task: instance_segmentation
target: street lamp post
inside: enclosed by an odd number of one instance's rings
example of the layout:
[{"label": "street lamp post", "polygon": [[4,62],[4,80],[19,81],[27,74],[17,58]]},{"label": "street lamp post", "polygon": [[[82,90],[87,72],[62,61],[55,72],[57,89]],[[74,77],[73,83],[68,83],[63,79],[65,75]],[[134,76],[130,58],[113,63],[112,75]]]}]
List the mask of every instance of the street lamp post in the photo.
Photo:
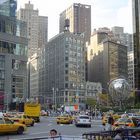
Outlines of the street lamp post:
[{"label": "street lamp post", "polygon": [[54,108],[55,100],[55,96],[54,91],[54,87],[52,88],[53,94],[53,111],[55,111],[55,106]]},{"label": "street lamp post", "polygon": [[52,88],[53,94],[53,105],[54,105],[53,109],[55,112],[57,103],[56,96],[57,91],[58,93],[58,88],[55,89],[54,87]]},{"label": "street lamp post", "polygon": [[9,99],[8,101],[9,94],[7,92],[6,97],[6,102],[7,106],[6,107],[6,111],[9,111]]}]

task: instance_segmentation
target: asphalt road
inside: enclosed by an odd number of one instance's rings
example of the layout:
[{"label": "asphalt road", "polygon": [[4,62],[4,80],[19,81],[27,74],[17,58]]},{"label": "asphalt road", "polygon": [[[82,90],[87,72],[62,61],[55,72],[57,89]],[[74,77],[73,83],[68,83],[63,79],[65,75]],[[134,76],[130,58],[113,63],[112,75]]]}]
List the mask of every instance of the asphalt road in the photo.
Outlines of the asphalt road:
[{"label": "asphalt road", "polygon": [[11,134],[5,135],[0,136],[0,140],[18,140],[23,138],[27,138],[40,137],[49,136],[49,131],[52,129],[56,129],[61,135],[72,136],[70,137],[75,136],[73,137],[78,136],[82,136],[83,133],[88,132],[96,131],[101,130],[101,121],[99,120],[92,120],[92,126],[91,128],[83,127],[77,127],[73,124],[63,125],[62,124],[58,125],[56,124],[55,119],[56,118],[46,117],[42,117],[40,123],[36,123],[33,127],[28,127],[28,130],[22,135]]}]

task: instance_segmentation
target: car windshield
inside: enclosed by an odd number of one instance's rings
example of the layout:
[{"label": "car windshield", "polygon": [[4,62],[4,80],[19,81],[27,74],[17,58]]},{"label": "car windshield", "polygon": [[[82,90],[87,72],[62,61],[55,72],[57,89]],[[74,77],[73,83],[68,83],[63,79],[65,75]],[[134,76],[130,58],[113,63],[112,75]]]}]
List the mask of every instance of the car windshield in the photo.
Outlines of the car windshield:
[{"label": "car windshield", "polygon": [[89,117],[87,116],[80,116],[79,119],[89,119]]},{"label": "car windshield", "polygon": [[121,123],[122,121],[122,123],[127,122],[131,122],[131,120],[126,118],[122,118],[117,121]]},{"label": "car windshield", "polygon": [[20,116],[15,116],[15,118],[22,118],[22,116],[18,115]]}]

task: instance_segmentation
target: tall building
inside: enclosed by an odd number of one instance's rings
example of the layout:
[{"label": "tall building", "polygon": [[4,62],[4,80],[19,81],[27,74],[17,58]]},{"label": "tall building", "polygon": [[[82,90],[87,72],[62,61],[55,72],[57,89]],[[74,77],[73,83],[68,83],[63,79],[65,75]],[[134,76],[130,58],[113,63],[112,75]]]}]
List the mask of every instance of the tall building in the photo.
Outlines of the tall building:
[{"label": "tall building", "polygon": [[38,64],[39,58],[37,53],[33,53],[35,54],[31,56],[29,60],[30,64],[30,97],[33,98],[33,97],[38,98],[39,94],[39,68]]},{"label": "tall building", "polygon": [[48,40],[48,17],[43,16],[39,16],[38,19],[38,48],[43,49],[41,48],[45,48],[45,46]]},{"label": "tall building", "polygon": [[84,100],[85,94],[85,90],[84,86],[85,82],[85,61],[84,57],[85,53],[85,45],[83,36],[78,35],[71,33],[67,31],[68,32],[62,32],[50,40],[47,45],[45,49],[45,76],[46,84],[45,86],[47,95],[44,95],[48,98],[48,103],[50,103],[54,104],[54,101],[56,101],[57,105],[79,104],[81,107]]},{"label": "tall building", "polygon": [[133,43],[132,34],[126,33],[124,33],[124,28],[123,27],[115,26],[113,27],[112,28],[113,37],[119,40],[120,40],[121,44],[123,44],[127,46],[127,50],[128,52],[133,51]]},{"label": "tall building", "polygon": [[[24,101],[27,97],[28,90],[27,85],[28,85],[27,80],[27,47],[28,43],[27,36],[27,25],[24,21],[16,20],[16,18],[14,14],[16,10],[16,8],[13,9],[9,11],[9,6],[10,8],[12,0],[6,1],[0,1],[0,6],[2,6],[2,9],[0,9],[0,110],[3,110],[16,109],[16,105],[20,102]],[[4,16],[3,12],[4,13],[6,14]]]},{"label": "tall building", "polygon": [[129,51],[128,54],[128,81],[131,89],[133,90],[134,88],[134,52],[133,51]]},{"label": "tall building", "polygon": [[127,49],[128,63],[128,81],[130,85],[130,88],[133,89],[134,87],[134,57],[133,52],[134,54],[133,47],[133,41],[132,36],[133,38],[132,34],[126,33],[124,33],[124,29],[123,27],[115,26],[116,27],[112,27],[113,38],[114,38],[120,42],[120,43],[125,45],[126,47],[127,45]]},{"label": "tall building", "polygon": [[88,80],[94,82],[98,82],[102,83],[102,85],[103,89],[107,90],[108,88],[108,83],[115,78],[117,78],[121,76],[125,77],[127,80],[127,48],[126,46],[116,42],[108,37],[108,34],[103,32],[95,32],[91,37],[90,45],[88,47]]},{"label": "tall building", "polygon": [[68,19],[69,19],[70,29],[69,27],[70,32],[74,33],[79,34],[83,33],[85,37],[85,40],[88,41],[90,40],[91,30],[91,7],[90,5],[86,5],[78,3],[74,3],[73,5],[68,8],[60,14],[59,23],[59,31],[60,33],[64,31],[65,24],[65,20]]},{"label": "tall building", "polygon": [[25,8],[22,8],[19,10],[17,15],[20,20],[27,22],[27,30],[29,42],[28,45],[28,54],[30,58],[33,54],[38,52],[41,48],[45,47],[46,42],[47,44],[48,36],[48,18],[44,16],[39,16],[39,12],[38,10],[34,10],[34,5],[29,2],[28,4],[25,4]]},{"label": "tall building", "polygon": [[134,47],[134,76],[135,80],[134,78],[135,83],[136,99],[137,99],[136,102],[140,102],[140,50],[139,52],[140,48],[140,0],[134,0],[132,1],[133,17],[133,31]]},{"label": "tall building", "polygon": [[124,28],[123,27],[115,26],[113,28],[112,26],[112,31],[116,36],[118,36],[116,35],[121,36],[119,35],[124,33]]},{"label": "tall building", "polygon": [[29,61],[30,85],[30,92],[29,90],[30,97],[33,97],[38,98],[39,96],[39,67],[38,69],[39,61],[40,53],[43,48],[45,48],[46,43],[47,45],[48,37],[48,17],[44,16],[39,16],[39,12],[38,10],[34,10],[34,5],[29,2],[28,4],[25,4],[25,8],[21,8],[18,12],[18,18],[23,21],[27,22],[27,30],[29,42],[28,45],[28,53]]},{"label": "tall building", "polygon": [[17,0],[1,0],[0,3],[0,15],[11,16],[11,17],[15,17],[16,13],[17,5]]}]

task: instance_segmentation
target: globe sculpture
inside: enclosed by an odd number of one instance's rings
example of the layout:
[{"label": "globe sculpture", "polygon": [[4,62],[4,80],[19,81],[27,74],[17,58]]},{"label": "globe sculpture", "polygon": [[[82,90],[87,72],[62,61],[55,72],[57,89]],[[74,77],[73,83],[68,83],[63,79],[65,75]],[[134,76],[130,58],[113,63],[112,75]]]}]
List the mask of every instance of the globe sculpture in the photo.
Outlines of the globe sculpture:
[{"label": "globe sculpture", "polygon": [[127,99],[128,99],[130,92],[130,87],[127,81],[125,80],[127,79],[120,78],[118,79],[112,80],[109,85],[109,95],[111,99],[114,103],[119,104],[120,108],[122,108],[122,107]]}]

